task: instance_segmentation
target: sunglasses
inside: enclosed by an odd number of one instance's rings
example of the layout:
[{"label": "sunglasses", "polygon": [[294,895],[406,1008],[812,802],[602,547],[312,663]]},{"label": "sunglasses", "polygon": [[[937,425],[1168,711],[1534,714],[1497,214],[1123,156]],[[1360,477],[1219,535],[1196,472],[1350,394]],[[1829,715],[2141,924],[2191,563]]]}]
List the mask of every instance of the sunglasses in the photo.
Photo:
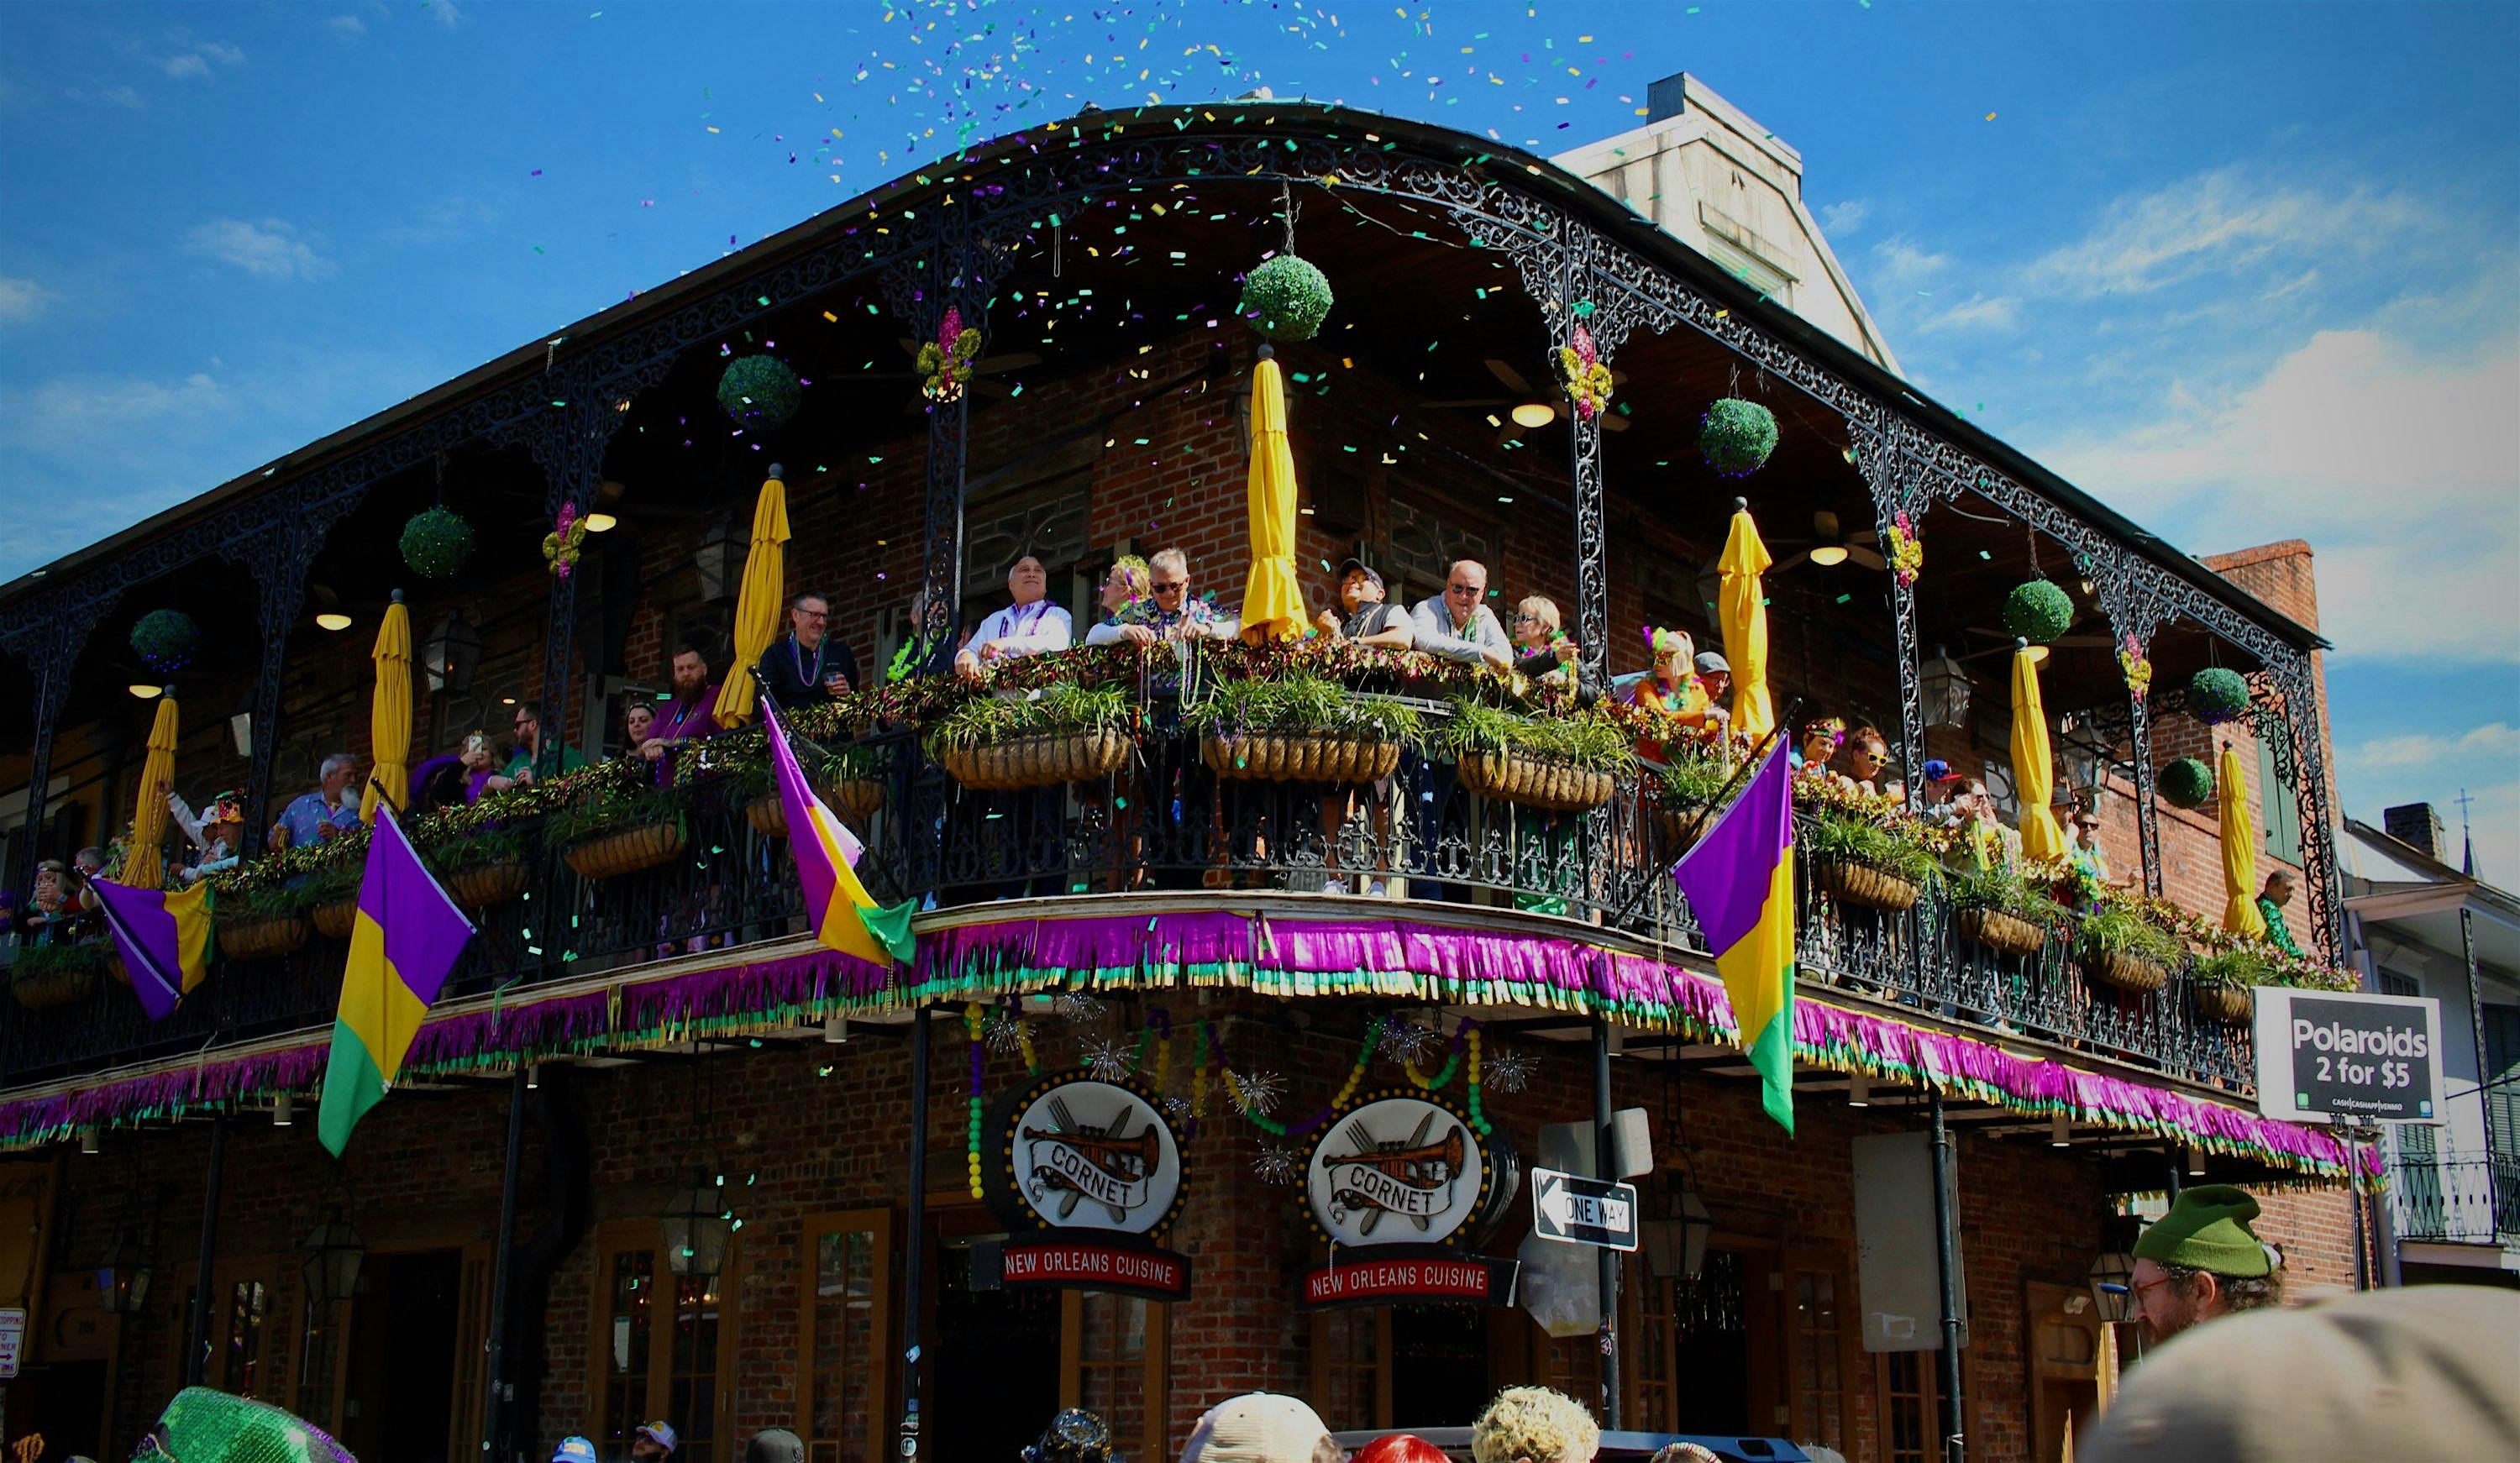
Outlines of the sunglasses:
[{"label": "sunglasses", "polygon": [[1149,583],[1153,593],[1160,594],[1181,592],[1186,589],[1186,581],[1174,581],[1166,582],[1159,581]]},{"label": "sunglasses", "polygon": [[1475,596],[1482,592],[1480,587],[1457,583],[1448,585],[1448,592],[1453,594],[1460,595]]}]

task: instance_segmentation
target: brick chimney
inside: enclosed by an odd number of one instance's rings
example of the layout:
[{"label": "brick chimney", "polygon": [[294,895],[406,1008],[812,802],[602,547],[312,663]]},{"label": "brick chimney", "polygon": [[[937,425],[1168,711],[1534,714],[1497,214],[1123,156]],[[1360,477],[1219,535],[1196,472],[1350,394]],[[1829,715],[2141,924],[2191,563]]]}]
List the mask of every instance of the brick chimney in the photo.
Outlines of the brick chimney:
[{"label": "brick chimney", "polygon": [[2445,859],[2445,824],[2435,809],[2430,803],[2413,803],[2389,808],[2384,811],[2384,829],[2390,836],[2438,861]]}]

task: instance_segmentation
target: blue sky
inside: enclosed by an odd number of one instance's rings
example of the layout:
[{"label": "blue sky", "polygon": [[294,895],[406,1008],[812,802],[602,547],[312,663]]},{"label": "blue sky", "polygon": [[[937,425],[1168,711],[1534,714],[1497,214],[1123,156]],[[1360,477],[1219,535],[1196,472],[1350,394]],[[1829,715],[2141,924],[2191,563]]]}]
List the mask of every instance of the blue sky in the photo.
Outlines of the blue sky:
[{"label": "blue sky", "polygon": [[2520,144],[2506,84],[2520,69],[2520,6],[1732,3],[1205,0],[779,5],[369,3],[38,5],[0,3],[0,475],[20,508],[0,548],[4,579],[974,139],[1101,105],[1227,98],[1257,87],[1397,111],[1550,152],[1634,126],[1650,79],[1688,68],[1804,154],[1809,201],[1914,380],[2194,553],[2302,536],[2318,549],[2339,776],[2348,810],[2374,822],[2386,803],[2473,792],[2484,871],[2520,877]]}]

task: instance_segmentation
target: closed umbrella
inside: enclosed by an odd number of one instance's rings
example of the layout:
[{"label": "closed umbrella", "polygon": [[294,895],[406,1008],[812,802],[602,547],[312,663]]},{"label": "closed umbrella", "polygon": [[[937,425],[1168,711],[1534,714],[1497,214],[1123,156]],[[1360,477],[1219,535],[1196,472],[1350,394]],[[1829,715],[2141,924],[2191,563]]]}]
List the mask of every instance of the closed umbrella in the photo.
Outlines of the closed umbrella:
[{"label": "closed umbrella", "polygon": [[2227,742],[2221,750],[2218,772],[2219,820],[2227,899],[2223,921],[2228,931],[2254,938],[2264,938],[2269,928],[2255,902],[2255,847],[2248,808],[2248,789],[2237,745]]},{"label": "closed umbrella", "polygon": [[171,787],[181,719],[172,685],[161,692],[149,737],[132,822],[129,845],[117,882],[143,890],[160,890],[164,879],[162,844],[168,811],[166,799]]},{"label": "closed umbrella", "polygon": [[2020,807],[2018,825],[2025,857],[2049,860],[2064,857],[2067,843],[2049,806],[2053,790],[2053,764],[2035,654],[2025,642],[2017,642],[2011,680],[2012,716],[2010,745],[2014,781]]},{"label": "closed umbrella", "polygon": [[1288,640],[1300,635],[1305,618],[1303,598],[1294,563],[1297,486],[1287,435],[1282,377],[1272,347],[1262,344],[1253,371],[1248,496],[1252,545],[1251,568],[1241,606],[1242,635],[1249,641]]},{"label": "closed umbrella", "polygon": [[395,590],[382,622],[373,653],[376,679],[372,701],[371,738],[375,768],[361,800],[361,820],[373,823],[382,789],[407,792],[410,782],[409,761],[412,724],[413,654],[409,614],[400,590]]},{"label": "closed umbrella", "polygon": [[1719,610],[1725,654],[1732,675],[1732,730],[1756,741],[1775,730],[1776,720],[1773,698],[1766,681],[1769,636],[1762,576],[1774,562],[1742,500],[1738,499],[1719,566],[1722,578]]},{"label": "closed umbrella", "polygon": [[719,689],[714,717],[722,728],[748,723],[754,715],[756,690],[748,672],[777,636],[785,598],[784,546],[790,536],[781,466],[774,465],[758,495],[735,616],[735,657]]}]

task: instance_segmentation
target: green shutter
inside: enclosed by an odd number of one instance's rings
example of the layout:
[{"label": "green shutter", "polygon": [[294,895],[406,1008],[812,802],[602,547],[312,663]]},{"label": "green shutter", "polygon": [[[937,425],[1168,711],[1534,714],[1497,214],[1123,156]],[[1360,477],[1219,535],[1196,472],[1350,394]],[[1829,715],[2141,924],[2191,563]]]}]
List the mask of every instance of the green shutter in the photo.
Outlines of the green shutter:
[{"label": "green shutter", "polygon": [[2269,730],[2263,728],[2257,743],[2259,790],[2265,832],[2264,850],[2271,858],[2299,866],[2302,863],[2302,842],[2297,789],[2293,781],[2279,776],[2272,749],[2266,738]]},{"label": "green shutter", "polygon": [[2506,1158],[2520,1156],[2520,1006],[2487,1003],[2481,1007],[2485,1042],[2484,1078],[2494,1155]]}]

